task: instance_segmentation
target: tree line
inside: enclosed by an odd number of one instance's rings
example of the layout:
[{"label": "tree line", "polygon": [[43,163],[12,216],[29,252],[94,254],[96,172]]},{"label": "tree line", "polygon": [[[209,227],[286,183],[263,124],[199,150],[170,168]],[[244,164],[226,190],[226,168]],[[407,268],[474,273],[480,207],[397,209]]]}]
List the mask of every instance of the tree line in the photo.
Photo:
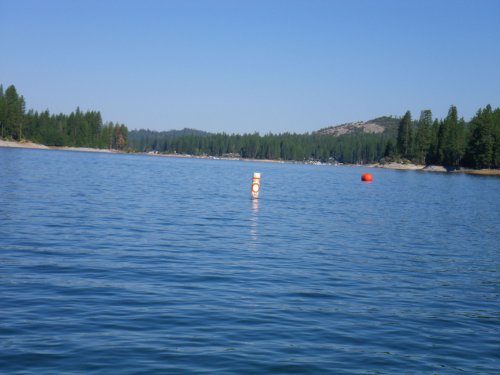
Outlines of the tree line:
[{"label": "tree line", "polygon": [[94,111],[83,112],[78,108],[69,114],[51,114],[48,110],[41,112],[30,110],[26,112],[24,96],[18,94],[15,86],[11,85],[5,91],[0,84],[0,138],[5,139],[10,139],[18,141],[27,140],[50,146],[63,146],[117,149],[123,150],[128,142],[128,130],[125,125],[111,122],[103,123],[100,112]]},{"label": "tree line", "polygon": [[[458,116],[457,107],[451,106],[445,119],[434,119],[431,110],[422,110],[418,120],[413,120],[410,110],[397,119],[385,117],[373,120],[385,127],[386,131],[377,134],[355,133],[334,136],[315,133],[245,134],[208,133],[192,129],[177,131],[160,132],[148,130],[136,130],[129,132],[124,124],[104,123],[100,113],[95,111],[82,112],[79,108],[69,114],[50,114],[48,110],[43,112],[26,111],[24,97],[18,94],[13,85],[4,90],[0,84],[0,135],[1,139],[27,140],[52,146],[65,146],[122,149],[135,151],[215,156],[229,156],[258,159],[275,159],[291,161],[318,160],[324,162],[336,162],[356,164],[364,164],[382,161],[398,161],[440,165],[453,167],[500,168],[500,108],[493,109],[490,105],[479,109],[473,118],[468,122]],[[397,121],[397,134],[388,125]]]},{"label": "tree line", "polygon": [[[237,156],[242,158],[273,159],[304,161],[308,160],[331,161],[354,164],[363,164],[386,161],[411,162],[421,164],[432,164],[452,167],[495,168],[500,167],[500,108],[494,109],[489,105],[479,110],[469,122],[459,117],[456,106],[451,106],[446,118],[440,120],[434,119],[431,110],[422,110],[419,120],[414,121],[409,110],[402,118],[398,119],[397,135],[388,127],[384,133],[374,134],[358,133],[335,136],[314,134],[296,134],[288,133],[259,135],[259,133],[238,135],[239,134],[174,134],[170,132],[158,132],[147,130],[131,131],[130,136],[130,147],[143,152],[154,151],[162,153],[171,153],[218,156]],[[390,118],[372,120],[381,123],[387,123]]]},{"label": "tree line", "polygon": [[337,161],[345,163],[366,163],[380,160],[384,155],[389,136],[377,134],[355,134],[336,137],[313,134],[304,134],[286,133],[261,135],[257,133],[240,135],[223,133],[198,135],[172,136],[168,132],[163,134],[149,130],[130,131],[129,140],[129,146],[142,152],[176,153],[181,154],[217,156],[231,156],[256,159],[277,159],[291,161],[299,161],[316,160],[325,162],[332,161]]},{"label": "tree line", "polygon": [[500,168],[500,108],[493,109],[489,104],[485,107],[478,110],[476,114],[468,123],[462,118],[458,118],[458,112],[456,106],[451,106],[446,117],[441,120],[433,119],[431,110],[423,110],[418,121],[412,121],[411,114],[408,110],[399,123],[396,144],[388,144],[388,149],[385,157],[396,159],[406,159],[421,164],[432,164],[453,167],[465,166],[475,168]]}]

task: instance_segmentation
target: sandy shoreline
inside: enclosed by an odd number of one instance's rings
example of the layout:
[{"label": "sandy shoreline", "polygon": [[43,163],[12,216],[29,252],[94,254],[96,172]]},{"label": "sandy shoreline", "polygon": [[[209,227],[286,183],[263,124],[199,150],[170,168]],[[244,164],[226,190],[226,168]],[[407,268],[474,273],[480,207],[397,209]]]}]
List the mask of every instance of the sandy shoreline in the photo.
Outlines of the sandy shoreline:
[{"label": "sandy shoreline", "polygon": [[[462,173],[487,176],[500,176],[500,169],[467,169],[463,168],[455,169],[448,169],[442,166],[407,164],[398,163],[394,163],[362,165],[348,165],[351,166],[358,166],[372,168],[379,168],[401,170],[407,170],[429,172],[452,173]],[[0,140],[0,147],[13,148],[26,148],[31,149],[54,150],[85,152],[118,153],[125,153],[122,151],[105,149],[85,148],[87,147],[48,146],[27,141],[20,142]],[[189,158],[199,158],[215,160],[234,160],[277,163],[287,163],[287,161],[277,160],[250,159],[203,156],[183,155],[181,154],[135,153],[138,155],[142,155],[166,157]]]},{"label": "sandy shoreline", "polygon": [[120,151],[106,149],[100,149],[80,147],[54,146],[48,146],[27,141],[20,142],[14,141],[10,141],[0,140],[0,147],[11,148],[24,148],[31,149],[54,150],[76,151],[83,152],[95,152],[116,153]]},{"label": "sandy shoreline", "polygon": [[9,141],[1,140],[0,138],[0,147],[13,148],[21,148],[42,149],[51,149],[47,146],[30,142],[25,142]]}]

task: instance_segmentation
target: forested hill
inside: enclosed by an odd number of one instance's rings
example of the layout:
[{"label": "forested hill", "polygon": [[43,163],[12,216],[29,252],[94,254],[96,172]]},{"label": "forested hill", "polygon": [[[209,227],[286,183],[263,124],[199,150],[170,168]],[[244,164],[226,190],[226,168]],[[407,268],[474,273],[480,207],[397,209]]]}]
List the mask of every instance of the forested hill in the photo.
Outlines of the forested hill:
[{"label": "forested hill", "polygon": [[133,149],[144,152],[177,153],[218,156],[227,155],[263,159],[340,161],[350,163],[371,162],[384,156],[388,140],[396,139],[400,118],[384,116],[369,121],[344,124],[321,129],[311,134],[291,134],[291,133],[260,135],[258,133],[238,135],[217,134],[209,133],[194,129],[172,130],[168,131],[134,130],[129,133],[129,146]]}]

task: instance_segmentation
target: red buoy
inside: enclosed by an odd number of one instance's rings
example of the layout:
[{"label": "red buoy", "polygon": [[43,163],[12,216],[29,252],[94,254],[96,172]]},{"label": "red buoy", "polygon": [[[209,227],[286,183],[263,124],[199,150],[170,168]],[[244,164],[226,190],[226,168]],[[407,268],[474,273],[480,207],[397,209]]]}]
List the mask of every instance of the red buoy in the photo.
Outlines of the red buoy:
[{"label": "red buoy", "polygon": [[361,176],[361,180],[364,182],[372,182],[373,180],[373,176],[371,174],[367,173],[366,173]]}]

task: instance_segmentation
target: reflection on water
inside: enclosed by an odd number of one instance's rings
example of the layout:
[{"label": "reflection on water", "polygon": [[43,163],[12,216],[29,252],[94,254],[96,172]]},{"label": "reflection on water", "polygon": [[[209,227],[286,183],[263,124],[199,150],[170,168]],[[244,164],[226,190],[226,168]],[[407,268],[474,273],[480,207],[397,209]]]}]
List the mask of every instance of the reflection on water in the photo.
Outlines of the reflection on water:
[{"label": "reflection on water", "polygon": [[251,202],[252,202],[251,206],[250,227],[250,236],[251,238],[250,247],[253,251],[256,247],[258,239],[258,220],[259,200],[257,199],[252,199]]}]

